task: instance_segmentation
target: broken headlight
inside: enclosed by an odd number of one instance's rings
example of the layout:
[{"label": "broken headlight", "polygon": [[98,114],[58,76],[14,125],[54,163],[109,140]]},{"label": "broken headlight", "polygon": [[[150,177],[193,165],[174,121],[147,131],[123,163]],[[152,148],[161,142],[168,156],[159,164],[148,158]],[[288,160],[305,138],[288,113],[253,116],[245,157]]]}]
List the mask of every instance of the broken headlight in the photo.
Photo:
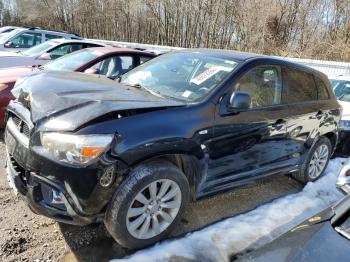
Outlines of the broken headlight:
[{"label": "broken headlight", "polygon": [[49,132],[41,134],[41,143],[45,150],[53,157],[61,162],[65,162],[71,164],[86,164],[96,158],[104,152],[113,139],[113,135],[76,135],[64,133]]}]

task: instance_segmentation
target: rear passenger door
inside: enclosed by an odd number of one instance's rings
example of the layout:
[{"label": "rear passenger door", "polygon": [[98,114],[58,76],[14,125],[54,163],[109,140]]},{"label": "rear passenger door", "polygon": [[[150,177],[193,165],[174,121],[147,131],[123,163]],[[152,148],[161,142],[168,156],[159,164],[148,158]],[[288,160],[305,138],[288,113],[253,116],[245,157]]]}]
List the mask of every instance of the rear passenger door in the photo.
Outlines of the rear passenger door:
[{"label": "rear passenger door", "polygon": [[282,71],[283,77],[283,82],[282,103],[287,104],[289,108],[289,116],[287,122],[287,139],[289,140],[288,147],[289,154],[294,163],[297,164],[300,162],[300,158],[308,152],[308,147],[310,147],[319,130],[321,122],[324,116],[324,112],[322,110],[322,104],[318,100],[318,92],[314,76],[310,73],[297,68],[287,67],[283,67]]}]

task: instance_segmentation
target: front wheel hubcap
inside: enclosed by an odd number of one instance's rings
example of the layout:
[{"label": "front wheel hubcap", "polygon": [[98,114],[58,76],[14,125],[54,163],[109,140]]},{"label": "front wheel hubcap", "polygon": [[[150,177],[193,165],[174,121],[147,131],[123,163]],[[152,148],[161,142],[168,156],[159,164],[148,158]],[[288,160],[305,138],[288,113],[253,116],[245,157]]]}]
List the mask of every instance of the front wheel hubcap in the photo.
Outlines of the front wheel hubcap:
[{"label": "front wheel hubcap", "polygon": [[309,166],[309,176],[311,179],[315,179],[321,175],[327,163],[329,155],[329,150],[327,146],[325,145],[320,145],[315,151],[311,159]]},{"label": "front wheel hubcap", "polygon": [[155,181],[145,187],[139,192],[133,200],[127,212],[126,222],[128,231],[133,237],[140,239],[148,239],[158,235],[171,225],[179,211],[182,199],[181,195],[181,191],[177,183],[168,179],[161,179],[156,181]]}]

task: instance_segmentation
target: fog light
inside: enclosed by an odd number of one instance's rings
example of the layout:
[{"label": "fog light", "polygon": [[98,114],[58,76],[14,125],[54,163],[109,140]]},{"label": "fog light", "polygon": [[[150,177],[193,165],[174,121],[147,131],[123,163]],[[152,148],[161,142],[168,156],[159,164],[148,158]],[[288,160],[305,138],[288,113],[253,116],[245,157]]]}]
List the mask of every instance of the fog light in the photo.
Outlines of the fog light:
[{"label": "fog light", "polygon": [[101,177],[100,178],[100,183],[102,187],[109,187],[114,182],[115,176],[114,170],[114,166],[109,166],[111,167],[106,168],[103,173]]},{"label": "fog light", "polygon": [[60,192],[56,191],[57,190],[52,190],[52,199],[51,204],[64,204],[63,200],[61,196]]}]

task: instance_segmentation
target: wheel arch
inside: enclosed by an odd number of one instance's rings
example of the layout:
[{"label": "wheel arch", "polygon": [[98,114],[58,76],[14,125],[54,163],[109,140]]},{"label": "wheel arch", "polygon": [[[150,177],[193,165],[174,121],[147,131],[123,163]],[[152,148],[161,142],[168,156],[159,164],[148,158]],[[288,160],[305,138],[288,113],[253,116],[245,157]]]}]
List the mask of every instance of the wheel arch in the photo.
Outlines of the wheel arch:
[{"label": "wheel arch", "polygon": [[332,152],[334,152],[336,148],[338,140],[338,134],[334,132],[329,132],[322,135],[323,136],[329,139],[331,143],[332,147]]},{"label": "wheel arch", "polygon": [[202,172],[202,162],[197,156],[181,153],[173,153],[171,154],[162,154],[156,155],[144,160],[135,163],[130,167],[133,168],[142,164],[149,163],[155,161],[165,160],[172,163],[184,173],[189,183],[190,187],[190,195],[192,200],[196,199],[195,198],[197,186],[201,180]]}]

